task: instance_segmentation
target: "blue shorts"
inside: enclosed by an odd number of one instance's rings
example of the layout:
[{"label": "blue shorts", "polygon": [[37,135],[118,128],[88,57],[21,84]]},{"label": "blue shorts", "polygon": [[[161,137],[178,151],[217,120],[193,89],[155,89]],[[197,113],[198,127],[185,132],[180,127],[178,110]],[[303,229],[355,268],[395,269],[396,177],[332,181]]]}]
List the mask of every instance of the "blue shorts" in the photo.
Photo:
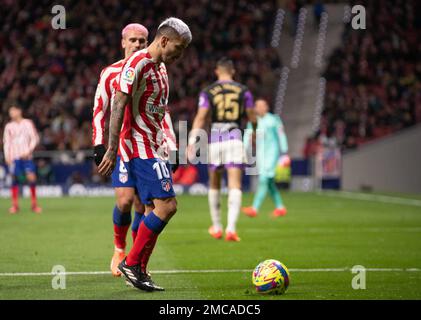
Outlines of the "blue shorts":
[{"label": "blue shorts", "polygon": [[16,176],[23,176],[29,173],[36,173],[36,168],[34,162],[31,160],[23,160],[17,159],[19,160],[14,160],[14,161],[9,168],[9,172],[13,175]]},{"label": "blue shorts", "polygon": [[153,204],[152,199],[158,199],[170,198],[176,196],[173,187],[171,171],[171,166],[168,162],[156,158],[148,159],[141,159],[138,158],[130,160],[129,164],[129,170],[134,177],[141,201],[147,205]]},{"label": "blue shorts", "polygon": [[128,168],[129,163],[126,163],[121,160],[120,156],[117,156],[116,166],[115,167],[112,173],[111,179],[113,188],[127,187],[128,188],[135,188],[136,185],[133,177],[130,173],[130,169],[129,171]]}]

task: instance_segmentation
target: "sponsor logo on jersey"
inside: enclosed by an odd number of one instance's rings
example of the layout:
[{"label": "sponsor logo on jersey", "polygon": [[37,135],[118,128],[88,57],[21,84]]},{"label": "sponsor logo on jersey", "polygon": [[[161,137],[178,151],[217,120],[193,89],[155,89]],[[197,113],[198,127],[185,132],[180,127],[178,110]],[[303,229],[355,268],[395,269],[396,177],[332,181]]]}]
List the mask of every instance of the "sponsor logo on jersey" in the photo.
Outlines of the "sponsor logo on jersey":
[{"label": "sponsor logo on jersey", "polygon": [[164,105],[160,105],[146,104],[146,111],[150,113],[155,113],[164,114],[166,109],[166,106]]}]

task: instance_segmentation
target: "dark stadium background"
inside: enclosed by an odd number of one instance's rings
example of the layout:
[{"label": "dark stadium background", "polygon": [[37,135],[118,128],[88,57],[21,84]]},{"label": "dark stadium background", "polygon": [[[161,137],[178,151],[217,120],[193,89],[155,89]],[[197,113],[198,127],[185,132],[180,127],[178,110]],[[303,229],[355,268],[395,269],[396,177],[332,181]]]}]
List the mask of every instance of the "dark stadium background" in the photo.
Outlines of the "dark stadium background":
[{"label": "dark stadium background", "polygon": [[[0,285],[0,300],[23,299],[72,299],[137,300],[134,311],[158,314],[157,307],[175,299],[180,306],[194,300],[257,300],[249,304],[261,304],[267,316],[269,302],[282,302],[274,306],[277,313],[293,312],[295,317],[302,310],[315,310],[286,305],[284,300],[389,300],[375,310],[407,312],[408,304],[394,305],[390,300],[421,299],[421,9],[419,0],[304,1],[296,0],[253,1],[185,0],[24,1],[0,0]],[[174,188],[177,194],[178,211],[161,236],[150,262],[153,279],[167,288],[165,292],[146,293],[126,287],[123,279],[111,277],[110,260],[114,248],[112,212],[115,205],[114,193],[109,180],[100,177],[92,160],[91,124],[94,95],[101,69],[122,57],[120,46],[121,30],[128,22],[140,22],[150,30],[150,42],[160,21],[171,16],[179,17],[190,25],[193,39],[182,60],[170,67],[170,107],[176,130],[178,121],[185,120],[191,127],[200,89],[214,81],[213,69],[217,59],[226,55],[234,60],[237,71],[235,79],[246,84],[255,97],[265,96],[284,122],[292,160],[291,167],[278,167],[276,177],[288,214],[277,218],[271,216],[274,206],[270,198],[266,198],[256,218],[240,215],[238,223],[240,242],[216,240],[207,234],[210,222],[205,165],[180,167]],[[29,187],[23,187],[19,214],[9,214],[11,177],[4,163],[2,136],[11,104],[19,104],[40,131],[41,141],[35,152],[38,178],[37,194],[43,211],[40,215],[31,212]],[[276,259],[285,264],[291,273],[289,290],[279,297],[258,294],[251,280],[253,269],[265,259]],[[66,30],[52,29],[53,5],[62,5],[66,10]],[[242,206],[249,206],[253,200],[256,177],[245,176]],[[66,290],[56,290],[54,284],[56,266],[66,269]],[[356,5],[365,9],[365,29],[355,28]],[[355,288],[355,267],[366,275],[363,288]],[[222,221],[226,222],[227,198],[222,190]],[[120,316],[126,309],[107,303]],[[346,305],[343,312],[363,310]],[[14,314],[26,308],[13,307]]]},{"label": "dark stadium background", "polygon": [[[186,120],[191,126],[200,89],[215,80],[213,72],[215,61],[222,56],[231,57],[235,62],[237,80],[246,84],[256,96],[266,97],[277,108],[277,92],[283,66],[289,65],[289,61],[282,61],[278,51],[283,44],[273,44],[277,14],[280,7],[285,14],[283,32],[296,36],[300,10],[305,7],[313,18],[313,29],[317,32],[322,14],[328,4],[337,4],[337,1],[195,1],[157,1],[62,1],[58,3],[51,1],[2,1],[0,45],[0,127],[3,128],[8,119],[7,110],[14,102],[23,107],[25,116],[33,120],[41,135],[41,142],[37,148],[36,156],[40,183],[98,183],[107,181],[95,174],[95,168],[90,160],[91,150],[91,126],[93,98],[100,71],[105,66],[121,58],[120,33],[123,26],[131,22],[140,22],[150,30],[150,42],[158,23],[168,16],[179,16],[191,25],[193,41],[182,60],[170,68],[170,106],[176,131],[178,120]],[[317,129],[308,133],[306,139],[300,138],[300,154],[293,154],[292,175],[310,175],[312,170],[310,159],[314,158],[320,145],[332,138],[342,151],[356,148],[365,143],[414,125],[421,121],[420,82],[420,30],[419,5],[418,1],[374,1],[342,2],[344,6],[365,5],[367,12],[367,30],[353,30],[349,22],[345,25],[341,41],[331,55],[327,57],[320,75],[326,79],[326,89],[323,98],[323,107]],[[54,30],[51,26],[51,9],[56,3],[66,7],[66,30]],[[206,169],[199,166],[199,180],[206,182]],[[326,187],[340,188],[340,182],[336,181]]]}]

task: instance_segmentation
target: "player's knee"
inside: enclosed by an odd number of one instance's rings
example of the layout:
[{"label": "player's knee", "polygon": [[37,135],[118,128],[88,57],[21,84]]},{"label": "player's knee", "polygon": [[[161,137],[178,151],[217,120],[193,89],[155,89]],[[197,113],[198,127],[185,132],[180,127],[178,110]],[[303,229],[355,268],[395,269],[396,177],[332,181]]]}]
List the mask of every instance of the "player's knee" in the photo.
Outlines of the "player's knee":
[{"label": "player's knee", "polygon": [[219,189],[220,187],[219,183],[217,183],[214,181],[209,184],[209,185],[211,189]]},{"label": "player's knee", "polygon": [[131,209],[133,202],[133,198],[129,196],[125,195],[122,195],[117,198],[117,205],[118,209],[122,212],[127,212],[131,211]]},{"label": "player's knee", "polygon": [[209,187],[212,189],[219,189],[220,187],[220,180],[216,177],[210,177],[209,182]]},{"label": "player's knee", "polygon": [[145,211],[145,206],[140,202],[135,200],[134,203],[134,208],[136,212],[140,213],[144,213]]},{"label": "player's knee", "polygon": [[29,174],[27,174],[27,181],[32,184],[33,183],[37,182],[36,181],[36,175],[31,173]]},{"label": "player's knee", "polygon": [[172,217],[177,211],[177,202],[175,198],[171,198],[171,199],[167,201],[166,206],[166,210],[169,217]]}]

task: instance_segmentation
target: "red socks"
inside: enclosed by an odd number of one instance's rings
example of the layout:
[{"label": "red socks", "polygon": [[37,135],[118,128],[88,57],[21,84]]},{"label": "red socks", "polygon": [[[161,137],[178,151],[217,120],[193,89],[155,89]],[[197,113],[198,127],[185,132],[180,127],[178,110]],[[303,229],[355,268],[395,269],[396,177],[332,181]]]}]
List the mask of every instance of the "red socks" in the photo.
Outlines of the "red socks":
[{"label": "red socks", "polygon": [[35,184],[31,184],[30,186],[31,202],[32,207],[36,207],[37,206],[36,191],[36,186]]},{"label": "red socks", "polygon": [[119,226],[115,224],[114,225],[114,243],[116,248],[120,249],[125,250],[126,246],[126,238],[128,230],[130,226],[130,225],[123,226]]},{"label": "red socks", "polygon": [[[145,249],[142,256],[140,260],[141,267],[141,271],[146,272],[146,267],[148,263],[150,257],[157,241],[158,236],[156,236],[154,241],[151,242],[150,246],[149,246],[146,248]],[[135,243],[137,235],[137,231],[134,231],[132,230],[133,245]]]},{"label": "red socks", "polygon": [[137,231],[133,231],[132,229],[132,235],[133,243],[134,245],[137,235]]},{"label": "red socks", "polygon": [[11,191],[12,205],[14,207],[18,207],[18,202],[19,190],[19,186],[17,185],[15,185],[11,187]]},{"label": "red socks", "polygon": [[145,248],[141,257],[140,263],[142,272],[146,272],[147,265],[150,257],[152,253],[154,248],[157,241],[158,235],[156,235],[154,239],[150,242],[150,244],[145,246]]},{"label": "red socks", "polygon": [[[133,245],[133,247],[130,251],[127,257],[126,262],[128,266],[132,266],[138,264],[143,264],[148,261],[159,234],[154,233],[153,231],[146,226],[144,222],[142,222],[139,227],[137,234],[138,234]],[[145,257],[142,256],[145,255]]]}]

